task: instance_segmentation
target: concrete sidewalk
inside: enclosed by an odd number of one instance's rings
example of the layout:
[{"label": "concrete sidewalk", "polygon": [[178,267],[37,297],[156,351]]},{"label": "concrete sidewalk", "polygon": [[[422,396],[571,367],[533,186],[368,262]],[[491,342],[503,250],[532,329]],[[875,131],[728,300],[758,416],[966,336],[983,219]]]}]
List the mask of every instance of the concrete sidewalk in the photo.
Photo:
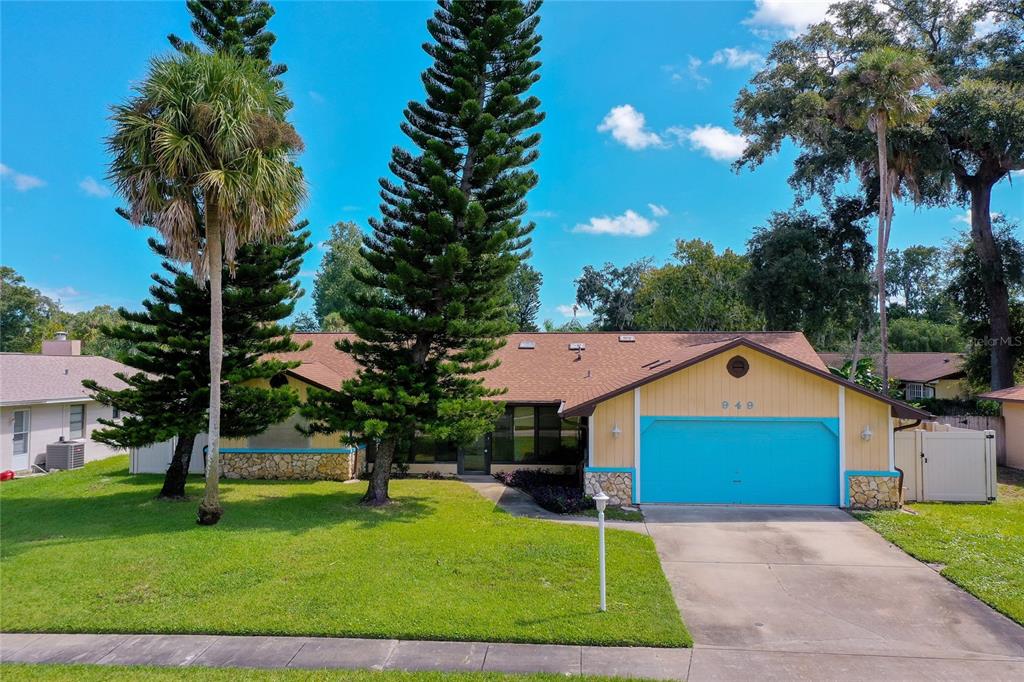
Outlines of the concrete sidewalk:
[{"label": "concrete sidewalk", "polygon": [[304,637],[181,635],[29,634],[0,633],[0,661],[24,663],[73,663],[119,665],[192,666],[249,668],[346,669],[475,672],[586,674],[616,675],[685,681],[690,664],[691,649],[671,649],[431,641],[413,641]]},{"label": "concrete sidewalk", "polygon": [[912,656],[814,653],[794,651],[767,651],[698,645],[693,649],[668,649],[429,641],[413,641],[303,637],[172,635],[1,634],[0,639],[0,662],[59,663],[285,669],[359,669],[420,671],[585,674],[673,680],[709,681],[842,680],[861,682],[866,679],[1019,681],[1024,678],[1024,660],[989,658],[932,658]]}]

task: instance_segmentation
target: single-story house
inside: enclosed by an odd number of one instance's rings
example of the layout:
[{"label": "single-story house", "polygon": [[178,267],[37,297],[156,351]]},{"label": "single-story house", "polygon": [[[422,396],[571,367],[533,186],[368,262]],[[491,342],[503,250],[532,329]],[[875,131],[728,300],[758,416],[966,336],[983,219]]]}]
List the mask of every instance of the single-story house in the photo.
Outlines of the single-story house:
[{"label": "single-story house", "polygon": [[[962,399],[967,397],[967,390],[963,368],[964,356],[958,353],[926,352],[889,352],[888,357],[889,376],[900,382],[906,399],[912,401],[929,398],[948,399]],[[840,353],[819,353],[821,360],[829,367],[839,368],[851,359],[850,354]],[[881,360],[880,355],[871,357],[878,373],[880,374]]]},{"label": "single-story house", "polygon": [[1013,387],[994,391],[983,394],[978,397],[1001,402],[1005,428],[1006,466],[1024,470],[1024,385],[1018,385]]},{"label": "single-story house", "polygon": [[41,354],[21,353],[0,353],[0,470],[29,471],[34,466],[45,467],[47,445],[62,440],[84,443],[84,460],[90,461],[118,454],[118,450],[91,440],[91,432],[100,426],[98,418],[115,419],[119,417],[111,407],[105,406],[90,398],[89,393],[82,385],[83,379],[94,379],[107,386],[125,387],[114,373],[134,371],[127,366],[104,357],[81,355],[81,342],[59,334],[57,339],[44,341]]},{"label": "single-story house", "polygon": [[[897,419],[923,420],[930,414],[833,375],[802,334],[795,332],[749,333],[611,333],[516,333],[496,355],[502,364],[484,375],[486,386],[506,388],[504,414],[493,431],[468,447],[422,439],[413,451],[410,470],[484,474],[514,468],[574,469],[582,462],[588,493],[603,489],[618,503],[720,503],[848,506],[851,487],[870,491],[877,506],[893,506],[898,502],[893,439]],[[298,343],[311,342],[310,349],[283,356],[303,362],[288,374],[310,384],[333,390],[357,371],[353,360],[334,347],[342,333],[295,334]]]}]

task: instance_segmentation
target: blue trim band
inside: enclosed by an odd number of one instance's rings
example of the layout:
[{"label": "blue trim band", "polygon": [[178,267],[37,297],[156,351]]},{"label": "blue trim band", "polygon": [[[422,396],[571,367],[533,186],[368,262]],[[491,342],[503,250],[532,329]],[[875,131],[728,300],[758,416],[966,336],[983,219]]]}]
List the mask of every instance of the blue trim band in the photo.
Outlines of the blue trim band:
[{"label": "blue trim band", "polygon": [[239,448],[221,448],[220,453],[251,454],[350,454],[356,452],[356,448],[302,448],[278,449]]},{"label": "blue trim band", "polygon": [[844,507],[850,507],[849,493],[850,485],[850,477],[855,476],[884,477],[899,477],[899,472],[884,470],[849,470],[845,472],[845,484],[843,493],[844,499]]},{"label": "blue trim band", "polygon": [[584,467],[584,473],[631,473],[631,505],[637,504],[636,495],[636,491],[637,477],[635,468],[629,467]]}]

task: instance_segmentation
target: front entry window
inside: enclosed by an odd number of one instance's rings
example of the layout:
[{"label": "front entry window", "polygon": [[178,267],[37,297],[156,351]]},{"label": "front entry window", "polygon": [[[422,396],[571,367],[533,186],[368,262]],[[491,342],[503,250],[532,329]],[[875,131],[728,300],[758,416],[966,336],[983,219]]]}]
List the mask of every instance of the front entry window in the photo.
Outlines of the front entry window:
[{"label": "front entry window", "polygon": [[578,464],[582,456],[579,419],[561,419],[556,406],[518,406],[507,406],[505,414],[498,422],[493,433],[493,449],[492,462],[511,464]]}]

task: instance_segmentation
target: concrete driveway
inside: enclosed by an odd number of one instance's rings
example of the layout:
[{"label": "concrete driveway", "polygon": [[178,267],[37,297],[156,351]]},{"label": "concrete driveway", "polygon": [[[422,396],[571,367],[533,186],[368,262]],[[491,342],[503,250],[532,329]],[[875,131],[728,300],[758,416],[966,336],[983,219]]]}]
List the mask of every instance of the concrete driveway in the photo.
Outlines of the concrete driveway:
[{"label": "concrete driveway", "polygon": [[696,643],[689,671],[689,679],[860,679],[883,676],[888,679],[1024,679],[1024,630],[894,546],[841,510],[828,508],[717,507],[645,505],[648,530],[653,538],[678,604]]}]

